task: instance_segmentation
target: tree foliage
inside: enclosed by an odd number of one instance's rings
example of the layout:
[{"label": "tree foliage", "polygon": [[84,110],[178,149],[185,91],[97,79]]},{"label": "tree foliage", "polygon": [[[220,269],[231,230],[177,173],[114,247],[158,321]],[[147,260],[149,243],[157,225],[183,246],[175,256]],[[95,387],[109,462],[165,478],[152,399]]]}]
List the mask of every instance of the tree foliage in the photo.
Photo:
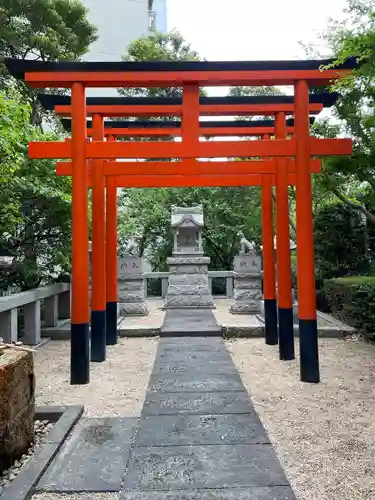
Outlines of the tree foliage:
[{"label": "tree foliage", "polygon": [[319,280],[353,274],[361,274],[367,271],[369,262],[366,220],[362,213],[353,210],[344,203],[339,202],[325,205],[319,209],[315,215],[315,255],[317,272]]},{"label": "tree foliage", "polygon": [[1,273],[1,286],[18,286],[22,289],[32,288],[69,269],[70,263],[71,217],[71,181],[69,177],[57,177],[55,173],[55,163],[51,160],[27,160],[27,143],[31,140],[42,140],[57,139],[52,134],[44,135],[30,123],[31,106],[22,102],[22,97],[15,92],[10,96],[0,90],[0,243],[1,253],[14,257],[14,266],[10,271]]},{"label": "tree foliage", "polygon": [[[87,10],[79,0],[0,0],[0,60],[4,58],[30,59],[34,60],[47,61],[77,60],[87,53],[90,44],[97,39],[97,29],[87,19]],[[37,92],[25,86],[21,82],[17,82],[17,86],[32,104],[33,108],[30,117],[32,123],[41,124],[39,112],[35,97]],[[0,83],[5,88],[9,86],[10,79],[3,65],[0,72]]]},{"label": "tree foliage", "polygon": [[[325,37],[336,59],[334,66],[350,57],[355,57],[360,65],[350,75],[335,83],[334,89],[339,91],[341,96],[334,109],[336,117],[339,121],[341,132],[352,138],[353,142],[353,155],[349,157],[341,157],[329,158],[324,162],[324,173],[326,186],[343,202],[355,210],[362,212],[371,223],[375,224],[375,107],[375,0],[348,0],[345,19],[340,22],[332,22],[328,28]],[[320,134],[326,137],[331,132],[327,126],[325,133]]]},{"label": "tree foliage", "polygon": [[[199,55],[183,37],[178,31],[174,30],[166,34],[156,33],[142,37],[133,41],[128,47],[122,60],[130,62],[143,61],[200,61],[201,59]],[[137,96],[150,97],[154,96],[161,97],[176,97],[181,96],[181,88],[131,88],[133,89],[124,88],[119,90],[120,94],[131,97],[139,97]]]},{"label": "tree foliage", "polygon": [[97,39],[96,28],[86,20],[87,10],[79,0],[0,0],[0,53],[2,57],[48,61],[55,60],[75,60],[86,53],[90,44]]},{"label": "tree foliage", "polygon": [[186,206],[203,205],[205,220],[205,226],[203,234],[205,253],[211,257],[211,268],[216,269],[231,269],[234,255],[238,253],[239,240],[237,233],[242,230],[246,236],[260,245],[261,241],[260,214],[260,188],[223,188],[152,189],[147,190],[135,189],[124,190],[121,195],[119,220],[120,234],[120,243],[122,247],[131,233],[137,232],[142,235],[141,250],[151,263],[154,269],[163,270],[166,265],[166,258],[171,255],[173,240],[173,236],[170,224],[170,215],[171,205]]}]

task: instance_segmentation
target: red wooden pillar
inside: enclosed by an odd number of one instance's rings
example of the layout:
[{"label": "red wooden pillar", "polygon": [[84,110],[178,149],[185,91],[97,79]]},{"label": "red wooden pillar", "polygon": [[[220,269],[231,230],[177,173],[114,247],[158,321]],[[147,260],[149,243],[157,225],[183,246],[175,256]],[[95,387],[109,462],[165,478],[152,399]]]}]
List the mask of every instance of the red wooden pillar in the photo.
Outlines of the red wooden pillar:
[{"label": "red wooden pillar", "polygon": [[[118,288],[117,265],[117,189],[115,177],[109,176],[107,178],[106,201],[106,268],[107,272],[106,295],[106,341],[107,345],[115,345],[117,342],[117,302]],[[115,140],[114,136],[108,136],[108,140]]]},{"label": "red wooden pillar", "polygon": [[[273,242],[274,233],[273,226],[273,210],[272,187],[272,178],[268,175],[262,175],[262,236],[263,258],[263,285],[264,305],[265,327],[265,342],[269,345],[277,345],[278,341],[277,320],[277,306],[275,280],[275,264]],[[265,134],[262,138],[269,141],[269,135]]]},{"label": "red wooden pillar", "polygon": [[[182,108],[182,121],[181,125],[182,129],[181,132],[183,144],[188,144],[194,147],[199,141],[199,86],[193,83],[193,84],[184,85],[183,89]],[[196,159],[187,159],[186,162],[192,165],[196,165]]]},{"label": "red wooden pillar", "polygon": [[[290,250],[289,215],[288,181],[287,162],[286,158],[281,158],[277,160],[276,185],[276,250],[277,272],[278,306],[279,340],[279,354],[281,360],[291,360],[295,358],[294,345],[293,315],[292,298],[292,284]],[[275,135],[276,139],[287,139],[285,113],[278,112],[275,117]]]},{"label": "red wooden pillar", "polygon": [[296,81],[295,86],[295,129],[296,151],[297,182],[296,189],[297,254],[298,293],[299,311],[300,361],[300,371],[301,381],[315,383],[320,382],[318,345],[315,285],[312,198],[312,188],[310,168],[309,125],[309,115],[308,111],[309,99],[308,84],[304,81]]},{"label": "red wooden pillar", "polygon": [[[92,161],[92,289],[91,312],[91,361],[98,362],[105,361],[106,355],[106,271],[105,267],[106,263],[105,242],[105,191],[104,160],[100,159]],[[93,116],[92,131],[92,141],[104,141],[104,125],[102,115],[97,114]]]},{"label": "red wooden pillar", "polygon": [[71,385],[88,384],[90,380],[90,373],[89,360],[90,356],[89,335],[89,245],[88,216],[88,184],[86,162],[86,111],[85,88],[82,83],[73,83],[71,99],[72,107],[72,186],[72,296],[71,319]]}]

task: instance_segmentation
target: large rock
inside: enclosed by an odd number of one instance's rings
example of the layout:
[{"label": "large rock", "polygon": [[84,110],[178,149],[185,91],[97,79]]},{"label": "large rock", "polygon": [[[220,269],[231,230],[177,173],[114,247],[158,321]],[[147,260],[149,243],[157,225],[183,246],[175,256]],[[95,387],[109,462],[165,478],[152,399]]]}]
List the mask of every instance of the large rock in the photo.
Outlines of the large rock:
[{"label": "large rock", "polygon": [[2,351],[0,358],[0,469],[8,467],[13,458],[17,458],[27,450],[34,439],[35,390],[33,357],[32,353],[9,348]]}]

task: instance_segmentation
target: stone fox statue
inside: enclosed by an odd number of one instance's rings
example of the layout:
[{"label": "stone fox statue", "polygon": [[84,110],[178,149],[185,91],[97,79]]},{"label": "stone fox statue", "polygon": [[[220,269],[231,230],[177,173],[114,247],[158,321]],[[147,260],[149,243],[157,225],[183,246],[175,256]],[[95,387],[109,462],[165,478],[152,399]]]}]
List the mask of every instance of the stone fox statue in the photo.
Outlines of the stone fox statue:
[{"label": "stone fox statue", "polygon": [[255,242],[249,242],[244,235],[242,231],[237,233],[240,238],[240,254],[254,254],[256,250],[256,247]]},{"label": "stone fox statue", "polygon": [[139,256],[140,250],[140,244],[141,236],[139,235],[134,235],[126,246],[125,251],[126,254],[135,256]]}]

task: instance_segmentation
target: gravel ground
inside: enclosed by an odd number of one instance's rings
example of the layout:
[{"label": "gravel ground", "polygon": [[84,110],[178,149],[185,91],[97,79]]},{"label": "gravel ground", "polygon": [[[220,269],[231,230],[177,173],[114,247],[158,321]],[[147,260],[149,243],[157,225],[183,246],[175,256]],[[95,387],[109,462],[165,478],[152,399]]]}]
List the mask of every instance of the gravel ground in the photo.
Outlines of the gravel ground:
[{"label": "gravel ground", "polygon": [[27,452],[22,455],[19,460],[16,460],[12,466],[5,470],[0,474],[0,495],[2,490],[2,489],[7,487],[16,477],[21,471],[23,466],[34,454],[35,449],[42,443],[43,439],[48,432],[53,428],[54,424],[46,420],[41,421],[37,419],[34,423],[35,438],[34,442]]},{"label": "gravel ground", "polygon": [[119,416],[128,417],[139,416],[142,407],[157,347],[157,339],[143,338],[135,338],[131,339],[120,339],[118,345],[107,347],[107,360],[102,363],[91,363],[91,379],[90,384],[81,386],[70,386],[70,345],[68,341],[51,341],[46,344],[35,354],[36,390],[36,405],[76,405],[82,404],[86,407],[84,416],[89,417]]},{"label": "gravel ground", "polygon": [[[299,380],[299,361],[279,362],[278,357],[278,347],[266,346],[263,339],[228,340],[227,345],[240,372],[241,376],[289,478],[299,500],[375,500],[375,428],[374,407],[375,385],[375,346],[356,339],[341,340],[337,339],[320,339],[321,384],[303,384]],[[298,354],[298,342],[296,342],[296,351]]]}]

